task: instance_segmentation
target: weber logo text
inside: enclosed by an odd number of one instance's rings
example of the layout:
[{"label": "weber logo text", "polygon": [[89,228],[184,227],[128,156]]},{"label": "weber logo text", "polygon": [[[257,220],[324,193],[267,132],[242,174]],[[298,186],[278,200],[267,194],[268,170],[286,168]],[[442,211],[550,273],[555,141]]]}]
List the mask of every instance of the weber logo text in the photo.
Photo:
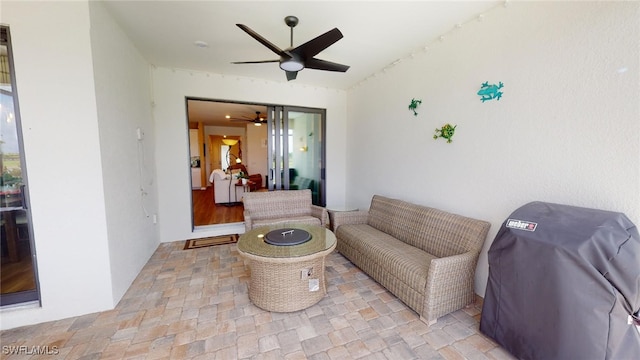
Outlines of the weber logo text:
[{"label": "weber logo text", "polygon": [[537,227],[537,223],[526,221],[514,219],[508,219],[506,223],[506,227],[511,228],[529,231],[535,231],[536,227]]}]

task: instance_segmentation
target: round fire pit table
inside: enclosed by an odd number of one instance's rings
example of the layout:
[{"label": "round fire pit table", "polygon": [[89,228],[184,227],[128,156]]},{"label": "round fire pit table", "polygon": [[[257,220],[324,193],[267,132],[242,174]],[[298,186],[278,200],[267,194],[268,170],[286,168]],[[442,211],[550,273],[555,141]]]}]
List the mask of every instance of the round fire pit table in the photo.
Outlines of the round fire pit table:
[{"label": "round fire pit table", "polygon": [[[239,253],[248,260],[251,271],[251,276],[249,286],[249,299],[257,306],[267,311],[282,312],[291,312],[305,309],[317,303],[326,295],[325,273],[325,257],[336,248],[336,239],[334,233],[324,227],[308,225],[274,225],[254,229],[240,236],[237,246]],[[283,241],[273,241],[273,234],[281,234]],[[287,236],[293,238],[290,245],[286,240]],[[308,238],[304,232],[309,234],[311,239],[305,240]],[[267,233],[272,240],[267,241]]]}]

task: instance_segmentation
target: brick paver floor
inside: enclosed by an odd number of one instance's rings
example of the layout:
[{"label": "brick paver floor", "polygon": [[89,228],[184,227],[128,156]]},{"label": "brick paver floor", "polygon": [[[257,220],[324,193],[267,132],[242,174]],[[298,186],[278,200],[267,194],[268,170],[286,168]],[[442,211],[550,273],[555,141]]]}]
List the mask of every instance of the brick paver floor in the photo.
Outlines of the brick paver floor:
[{"label": "brick paver floor", "polygon": [[[329,255],[326,263],[327,296],[317,304],[301,311],[289,313],[271,313],[252,305],[249,300],[247,288],[250,270],[238,253],[234,244],[182,251],[183,241],[161,244],[115,309],[1,332],[0,339],[3,348],[2,359],[297,359],[514,359],[509,353],[479,332],[480,306],[476,304],[442,317],[432,327],[427,327],[412,310],[336,252]],[[52,354],[28,355],[24,349],[33,349],[47,350]],[[7,354],[12,350],[19,350],[19,354]]]}]

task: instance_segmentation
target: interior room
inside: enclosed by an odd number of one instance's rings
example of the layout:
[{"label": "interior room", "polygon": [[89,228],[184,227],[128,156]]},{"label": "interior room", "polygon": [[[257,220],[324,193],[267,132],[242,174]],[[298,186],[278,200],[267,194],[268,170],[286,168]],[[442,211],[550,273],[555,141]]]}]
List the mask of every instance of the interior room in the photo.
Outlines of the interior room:
[{"label": "interior room", "polygon": [[[185,358],[209,355],[247,357],[263,354],[325,358],[415,356],[458,358],[513,358],[477,331],[480,309],[471,305],[428,327],[419,316],[338,253],[327,259],[328,296],[315,306],[286,318],[253,309],[246,295],[249,273],[233,244],[198,250],[182,250],[185,240],[245,233],[244,223],[237,217],[194,225],[194,193],[212,192],[208,177],[228,159],[240,158],[250,174],[261,174],[265,190],[269,168],[262,130],[249,121],[235,121],[221,127],[190,118],[188,99],[229,103],[245,108],[231,117],[245,120],[271,106],[300,107],[324,111],[322,172],[324,208],[368,210],[375,194],[486,221],[490,226],[475,269],[473,288],[479,302],[485,295],[489,273],[488,251],[502,224],[515,209],[534,200],[625,213],[634,224],[640,224],[640,2],[481,1],[353,2],[266,2],[2,1],[0,23],[10,29],[27,185],[30,225],[39,300],[0,309],[2,343],[26,344],[25,337],[42,341],[28,345],[54,345],[72,358],[113,352],[118,359],[168,343]],[[276,52],[235,24],[244,24],[284,50],[338,27],[344,37],[316,55],[319,60],[350,66],[345,72],[302,68],[294,79],[276,63],[232,64],[278,59]],[[224,136],[236,140],[227,157],[216,155]],[[283,19],[292,14],[301,20],[292,32]],[[82,339],[79,330],[86,327],[97,340]],[[296,345],[283,339],[297,335]]]},{"label": "interior room", "polygon": [[[265,145],[267,138],[267,128],[266,123],[267,107],[262,105],[243,104],[199,99],[188,99],[187,104],[189,131],[189,160],[191,169],[193,228],[219,224],[237,223],[243,221],[243,207],[240,201],[242,194],[238,195],[238,188],[228,180],[223,184],[222,178],[213,176],[214,170],[225,171],[232,165],[243,169],[251,177],[251,191],[258,191],[266,188],[267,160],[267,149]],[[228,206],[232,200],[237,206]]]}]

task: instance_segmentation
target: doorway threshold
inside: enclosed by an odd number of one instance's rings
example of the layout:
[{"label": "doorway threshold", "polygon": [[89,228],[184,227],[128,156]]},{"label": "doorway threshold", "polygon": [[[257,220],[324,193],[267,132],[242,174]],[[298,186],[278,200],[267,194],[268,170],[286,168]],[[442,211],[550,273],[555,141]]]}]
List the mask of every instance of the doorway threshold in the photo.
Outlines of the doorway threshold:
[{"label": "doorway threshold", "polygon": [[205,236],[217,236],[224,235],[243,234],[245,231],[245,227],[244,222],[238,222],[234,223],[230,223],[210,225],[198,226],[193,229],[192,233],[194,237],[192,238],[197,238]]}]

